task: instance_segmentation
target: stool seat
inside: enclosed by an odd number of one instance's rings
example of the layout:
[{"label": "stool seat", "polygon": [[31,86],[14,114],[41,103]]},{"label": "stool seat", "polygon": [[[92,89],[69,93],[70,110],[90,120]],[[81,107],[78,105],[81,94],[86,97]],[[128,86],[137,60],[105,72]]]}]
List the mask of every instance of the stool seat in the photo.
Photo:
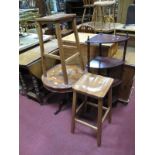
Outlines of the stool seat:
[{"label": "stool seat", "polygon": [[84,74],[73,86],[73,90],[76,90],[78,92],[92,96],[96,98],[103,98],[107,93],[113,82],[113,79],[108,77],[104,77],[99,75],[88,73]]},{"label": "stool seat", "polygon": [[81,68],[80,66],[76,65],[66,65],[66,67],[68,78],[68,84],[65,84],[64,79],[64,77],[61,64],[59,64],[55,66],[48,70],[47,71],[47,76],[42,75],[42,81],[45,86],[49,88],[56,89],[56,90],[71,89],[73,84],[84,74],[84,72]]},{"label": "stool seat", "polygon": [[84,5],[83,7],[88,8],[95,6],[92,4],[86,4],[88,5]]},{"label": "stool seat", "polygon": [[76,14],[68,14],[58,13],[60,14],[56,14],[52,15],[39,18],[36,19],[37,22],[52,22],[53,23],[67,21],[72,19],[70,18],[75,18],[76,16]]},{"label": "stool seat", "polygon": [[115,1],[96,1],[98,2],[94,2],[94,6],[109,6],[115,4]]}]

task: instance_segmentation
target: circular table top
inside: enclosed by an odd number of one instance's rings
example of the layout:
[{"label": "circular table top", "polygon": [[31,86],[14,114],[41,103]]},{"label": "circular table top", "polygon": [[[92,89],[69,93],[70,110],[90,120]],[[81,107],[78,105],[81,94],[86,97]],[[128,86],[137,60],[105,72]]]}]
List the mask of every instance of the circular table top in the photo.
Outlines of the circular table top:
[{"label": "circular table top", "polygon": [[80,66],[76,65],[66,65],[66,67],[68,78],[68,84],[65,84],[64,80],[64,76],[62,70],[61,64],[58,64],[47,71],[47,76],[42,75],[42,81],[45,87],[50,90],[52,91],[59,92],[63,92],[70,91],[72,90],[72,86],[84,73],[84,72],[81,68]]}]

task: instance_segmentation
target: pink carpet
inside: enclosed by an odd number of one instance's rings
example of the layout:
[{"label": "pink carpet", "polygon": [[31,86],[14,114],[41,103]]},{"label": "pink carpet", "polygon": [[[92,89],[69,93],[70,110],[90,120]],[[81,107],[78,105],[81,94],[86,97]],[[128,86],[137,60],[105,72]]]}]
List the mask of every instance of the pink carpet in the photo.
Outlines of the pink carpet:
[{"label": "pink carpet", "polygon": [[57,115],[53,114],[57,110],[58,106],[57,104],[51,104],[41,105],[34,101],[27,98],[23,96],[19,96],[20,100],[20,119],[20,139],[19,154],[22,155],[134,155],[135,149],[135,96],[134,91],[132,91],[129,104],[126,106],[119,103],[117,107],[113,108],[112,113],[113,111],[112,123],[109,125],[107,119],[103,124],[102,142],[101,147],[97,147],[96,139],[94,130],[90,129],[85,126],[77,124],[75,134],[71,134],[70,130],[71,120],[71,110],[70,108],[61,112]]}]

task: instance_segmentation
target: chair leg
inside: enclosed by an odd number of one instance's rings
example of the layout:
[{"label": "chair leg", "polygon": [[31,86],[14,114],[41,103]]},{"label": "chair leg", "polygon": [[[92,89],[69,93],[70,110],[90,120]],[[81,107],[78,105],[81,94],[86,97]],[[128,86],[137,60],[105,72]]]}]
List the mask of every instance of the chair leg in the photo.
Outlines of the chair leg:
[{"label": "chair leg", "polygon": [[83,23],[85,18],[86,10],[86,8],[84,8],[84,10],[81,23]]},{"label": "chair leg", "polygon": [[76,107],[76,99],[77,101],[76,97],[77,95],[75,91],[73,91],[73,97],[72,110],[72,117],[71,128],[71,132],[74,133],[75,127],[75,121]]},{"label": "chair leg", "polygon": [[79,54],[79,59],[80,65],[83,70],[85,69],[83,60],[81,50],[79,38],[77,29],[76,26],[77,28],[76,23],[76,19],[74,18],[72,22],[72,26],[75,38],[76,44],[76,46],[78,50],[80,55]]},{"label": "chair leg", "polygon": [[94,28],[95,26],[96,28],[97,15],[97,7],[95,6],[93,10],[92,20]]},{"label": "chair leg", "polygon": [[108,108],[110,108],[109,115],[109,123],[111,123],[112,117],[112,110],[111,112],[112,108],[112,88],[110,88],[108,94]]},{"label": "chair leg", "polygon": [[102,129],[102,99],[98,99],[98,113],[97,126],[97,145],[100,146],[101,145],[101,141]]}]

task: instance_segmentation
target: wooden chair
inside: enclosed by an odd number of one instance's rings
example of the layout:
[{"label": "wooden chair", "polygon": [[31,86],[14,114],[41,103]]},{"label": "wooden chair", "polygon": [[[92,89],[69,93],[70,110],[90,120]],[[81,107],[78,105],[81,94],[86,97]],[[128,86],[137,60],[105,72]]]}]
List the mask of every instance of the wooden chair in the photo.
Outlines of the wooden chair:
[{"label": "wooden chair", "polygon": [[83,23],[85,19],[87,10],[89,11],[88,17],[90,20],[92,16],[91,13],[91,9],[93,9],[93,4],[95,0],[83,0],[83,4],[84,10],[81,23]]},{"label": "wooden chair", "polygon": [[[38,30],[40,45],[42,64],[42,71],[43,69],[42,81],[45,88],[52,92],[64,93],[71,92],[72,92],[72,85],[83,75],[84,71],[84,66],[80,50],[79,40],[78,33],[76,27],[76,15],[74,14],[54,14],[56,15],[46,16],[41,18],[37,18],[36,21],[38,26]],[[53,51],[49,54],[45,54],[44,49],[43,39],[42,24],[52,23],[55,24],[57,41],[58,41],[58,50]],[[76,46],[71,46],[63,45],[61,33],[60,23],[66,22],[70,21],[73,22],[72,23],[72,26],[75,37],[76,42]],[[61,63],[47,70],[46,65],[46,57],[47,57],[61,61],[59,62]],[[67,58],[64,57],[64,47],[76,49],[76,53]],[[70,65],[69,63],[74,60],[77,56],[79,59],[80,66],[78,65]]]},{"label": "wooden chair", "polygon": [[[112,95],[112,91],[111,87],[113,82],[113,79],[112,78],[104,77],[102,76],[89,73],[85,73],[73,86],[73,96],[72,113],[71,132],[74,133],[75,128],[75,124],[76,122],[87,126],[93,129],[97,132],[97,145],[99,146],[101,145],[102,127],[102,123],[108,115],[109,119],[109,123],[111,123],[111,118],[112,112],[111,114]],[[85,105],[86,104],[87,104],[97,108],[98,109],[97,120],[97,125],[95,126],[87,122],[77,118],[76,116],[81,108]],[[77,102],[77,93],[85,95],[85,99],[78,108],[76,104]],[[107,107],[103,106],[103,97],[104,99],[107,93],[108,95],[108,105]],[[96,104],[87,101],[87,97],[91,97],[92,98],[97,99],[98,103]],[[102,111],[105,110],[105,112],[103,115]]]},{"label": "wooden chair", "polygon": [[126,25],[131,24],[135,24],[135,4],[130,4],[128,7],[126,21]]},{"label": "wooden chair", "polygon": [[[111,29],[111,23],[113,23],[116,21],[114,20],[115,14],[115,6],[116,0],[101,0],[94,2],[94,8],[92,21],[94,22],[94,27],[96,27],[98,29],[102,29],[102,32],[104,28],[106,32],[107,31]],[[99,22],[100,20],[101,22],[101,23]],[[106,25],[107,24],[109,25]]]},{"label": "wooden chair", "polygon": [[78,32],[93,33],[95,33],[95,29],[92,27],[91,26],[82,24],[78,29]]}]

